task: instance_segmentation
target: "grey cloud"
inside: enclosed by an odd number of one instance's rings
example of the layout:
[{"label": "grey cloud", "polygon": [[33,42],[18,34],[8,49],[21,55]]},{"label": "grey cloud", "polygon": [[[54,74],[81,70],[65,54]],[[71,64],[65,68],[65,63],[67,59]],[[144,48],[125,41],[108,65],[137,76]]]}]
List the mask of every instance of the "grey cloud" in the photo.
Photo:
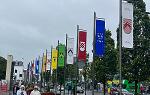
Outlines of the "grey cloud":
[{"label": "grey cloud", "polygon": [[[106,28],[111,30],[113,35],[112,36],[115,40],[116,38],[116,28],[118,27],[118,23],[119,17],[118,18],[119,10],[119,0],[5,0],[1,0],[0,3],[0,55],[5,56],[9,53],[13,54],[15,58],[15,59],[19,59],[24,58],[25,63],[27,63],[39,55],[43,55],[42,54],[45,50],[46,49],[50,50],[51,45],[56,46],[57,44],[57,40],[60,40],[60,42],[65,43],[65,36],[66,32],[69,36],[74,37],[76,37],[76,25],[79,24],[81,28],[86,29],[88,33],[88,37],[87,40],[88,42],[87,47],[87,51],[92,55],[92,42],[93,36],[92,38],[93,30],[93,12],[96,11],[98,17],[101,17],[106,18]],[[90,56],[91,60],[93,56]]]}]

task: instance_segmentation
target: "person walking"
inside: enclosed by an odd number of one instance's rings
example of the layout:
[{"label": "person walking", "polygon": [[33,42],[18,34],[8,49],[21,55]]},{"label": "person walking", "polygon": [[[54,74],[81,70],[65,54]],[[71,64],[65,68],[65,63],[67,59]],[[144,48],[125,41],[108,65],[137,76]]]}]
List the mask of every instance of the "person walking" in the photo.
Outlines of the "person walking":
[{"label": "person walking", "polygon": [[16,95],[18,90],[20,89],[18,85],[19,84],[15,84],[13,88],[13,95]]},{"label": "person walking", "polygon": [[26,91],[25,90],[25,86],[23,85],[21,85],[19,90],[17,91],[17,95],[27,95]]},{"label": "person walking", "polygon": [[41,95],[40,91],[38,90],[38,86],[34,86],[34,90],[32,91],[30,95]]}]

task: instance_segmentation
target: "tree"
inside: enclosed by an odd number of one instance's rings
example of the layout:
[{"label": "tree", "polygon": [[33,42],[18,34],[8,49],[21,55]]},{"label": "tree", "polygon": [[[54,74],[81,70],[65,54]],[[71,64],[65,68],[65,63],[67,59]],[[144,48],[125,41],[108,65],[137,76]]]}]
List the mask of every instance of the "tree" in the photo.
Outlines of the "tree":
[{"label": "tree", "polygon": [[94,59],[94,63],[92,63],[92,67],[94,68],[94,72],[96,73],[94,73],[96,77],[95,77],[97,82],[102,82],[104,85],[104,92],[105,94],[105,89],[106,81],[108,80],[112,80],[113,78],[113,74],[114,76],[117,72],[117,50],[115,49],[115,45],[114,41],[111,37],[111,31],[107,30],[106,32],[105,39],[105,53],[103,57],[99,58],[100,57],[95,57]]},{"label": "tree", "polygon": [[135,95],[137,95],[137,83],[141,81],[147,80],[150,76],[150,68],[149,70],[150,62],[150,20],[147,13],[146,14],[145,2],[144,4],[143,0],[128,0],[128,2],[133,4],[134,8],[134,25],[133,23],[134,28],[133,32],[134,40],[134,48],[132,49],[128,49],[122,48],[122,70],[123,78],[128,79],[130,81],[135,81]]},{"label": "tree", "polygon": [[5,58],[1,57],[0,58],[0,80],[3,79],[5,79],[6,69],[7,60]]}]

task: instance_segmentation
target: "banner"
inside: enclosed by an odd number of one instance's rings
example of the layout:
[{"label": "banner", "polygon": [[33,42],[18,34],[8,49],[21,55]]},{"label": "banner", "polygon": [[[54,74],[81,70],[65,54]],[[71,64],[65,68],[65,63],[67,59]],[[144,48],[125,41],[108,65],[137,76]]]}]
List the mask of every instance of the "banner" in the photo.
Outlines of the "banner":
[{"label": "banner", "polygon": [[64,67],[65,63],[65,45],[61,44],[59,44],[58,47],[58,67]]},{"label": "banner", "polygon": [[57,59],[58,53],[57,55],[58,51],[56,49],[52,49],[52,61],[51,65],[52,69],[53,70],[57,68]]},{"label": "banner", "polygon": [[51,65],[51,59],[47,59],[47,63],[46,70],[49,71],[50,71]]},{"label": "banner", "polygon": [[46,68],[45,64],[46,66],[46,55],[43,55],[43,59],[42,66],[42,72],[45,72]]},{"label": "banner", "polygon": [[38,75],[39,73],[39,60],[36,59],[35,64],[35,74]]},{"label": "banner", "polygon": [[39,59],[39,73],[43,72],[42,71],[42,57],[39,57],[38,61]]},{"label": "banner", "polygon": [[68,36],[67,41],[67,64],[73,64],[74,62],[74,38],[69,38]]},{"label": "banner", "polygon": [[81,31],[79,31],[78,34],[78,61],[82,61],[86,62],[86,40],[87,32]]},{"label": "banner", "polygon": [[31,60],[32,66],[32,75],[36,74],[35,73],[35,63],[33,59],[33,63]]},{"label": "banner", "polygon": [[104,20],[96,19],[96,29],[95,42],[95,55],[101,57],[104,55],[104,50],[105,52],[104,48],[105,50],[105,44],[104,46],[105,42],[104,40],[105,36],[105,21]]},{"label": "banner", "polygon": [[122,47],[129,48],[133,48],[133,5],[131,3],[123,2],[122,5]]}]

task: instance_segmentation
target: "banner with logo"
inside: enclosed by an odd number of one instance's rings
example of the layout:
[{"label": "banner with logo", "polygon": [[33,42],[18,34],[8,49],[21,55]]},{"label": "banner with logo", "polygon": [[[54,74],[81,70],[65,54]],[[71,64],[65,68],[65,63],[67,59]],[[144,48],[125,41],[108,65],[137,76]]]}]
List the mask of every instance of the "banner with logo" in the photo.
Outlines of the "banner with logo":
[{"label": "banner with logo", "polygon": [[104,55],[104,50],[105,52],[104,48],[105,50],[105,44],[104,46],[105,42],[104,40],[105,36],[105,21],[104,20],[96,19],[96,31],[95,40],[96,38],[95,43],[95,55],[101,57]]},{"label": "banner with logo", "polygon": [[57,55],[58,51],[56,49],[52,49],[52,61],[51,66],[52,70],[57,69],[57,59],[58,53]]},{"label": "banner with logo", "polygon": [[36,59],[35,64],[35,74],[38,75],[39,73],[39,60]]},{"label": "banner with logo", "polygon": [[74,60],[74,38],[71,38],[67,37],[67,64],[73,64]]},{"label": "banner with logo", "polygon": [[61,44],[59,44],[58,47],[58,67],[64,67],[65,63],[65,45]]},{"label": "banner with logo", "polygon": [[46,70],[50,71],[51,65],[51,59],[47,59],[47,63]]},{"label": "banner with logo", "polygon": [[41,73],[42,69],[42,57],[39,57],[38,61],[39,59],[39,73]]},{"label": "banner with logo", "polygon": [[87,32],[81,31],[79,31],[78,34],[78,61],[82,61],[86,62],[86,40]]},{"label": "banner with logo", "polygon": [[46,55],[43,55],[43,59],[42,62],[43,60],[42,65],[42,72],[45,72],[46,70],[46,65],[45,67],[46,63],[46,58],[47,60]]},{"label": "banner with logo", "polygon": [[32,62],[31,60],[32,66],[32,75],[36,74],[35,73],[35,64],[34,59]]},{"label": "banner with logo", "polygon": [[133,48],[133,5],[131,3],[123,2],[122,5],[122,47],[129,48]]}]

